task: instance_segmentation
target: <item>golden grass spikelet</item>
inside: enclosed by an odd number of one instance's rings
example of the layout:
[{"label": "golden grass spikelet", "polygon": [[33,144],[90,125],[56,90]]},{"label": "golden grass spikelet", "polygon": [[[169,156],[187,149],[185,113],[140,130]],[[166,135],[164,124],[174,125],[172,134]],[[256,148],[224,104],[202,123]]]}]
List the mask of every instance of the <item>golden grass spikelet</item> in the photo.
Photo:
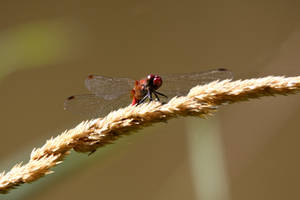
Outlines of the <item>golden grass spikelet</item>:
[{"label": "golden grass spikelet", "polygon": [[219,105],[247,100],[251,98],[256,98],[278,94],[285,95],[296,92],[300,90],[300,76],[287,78],[270,76],[264,78],[233,81],[229,80],[219,81],[215,81],[208,84],[192,88],[187,96],[172,98],[168,103],[164,104],[157,102],[146,103],[138,106],[129,106],[110,113],[105,117],[82,122],[74,128],[65,131],[56,137],[48,140],[42,147],[33,149],[28,163],[23,165],[21,163],[14,166],[9,172],[0,174],[0,193],[6,193],[11,189],[23,183],[28,183],[34,181],[47,174],[51,173],[50,169],[61,162],[65,156],[69,153],[72,148],[76,151],[81,152],[94,152],[97,148],[111,143],[123,135],[128,134],[157,122],[165,122],[170,119],[180,116],[198,116],[204,118],[212,114],[217,109]]}]

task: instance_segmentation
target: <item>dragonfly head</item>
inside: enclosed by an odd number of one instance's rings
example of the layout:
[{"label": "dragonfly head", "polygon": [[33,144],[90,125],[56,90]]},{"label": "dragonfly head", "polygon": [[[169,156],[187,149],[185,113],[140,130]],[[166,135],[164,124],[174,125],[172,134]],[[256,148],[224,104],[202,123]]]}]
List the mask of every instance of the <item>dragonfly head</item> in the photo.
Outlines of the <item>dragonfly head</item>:
[{"label": "dragonfly head", "polygon": [[147,81],[149,85],[153,87],[154,90],[156,90],[161,87],[162,83],[162,78],[160,76],[151,74],[147,76]]}]

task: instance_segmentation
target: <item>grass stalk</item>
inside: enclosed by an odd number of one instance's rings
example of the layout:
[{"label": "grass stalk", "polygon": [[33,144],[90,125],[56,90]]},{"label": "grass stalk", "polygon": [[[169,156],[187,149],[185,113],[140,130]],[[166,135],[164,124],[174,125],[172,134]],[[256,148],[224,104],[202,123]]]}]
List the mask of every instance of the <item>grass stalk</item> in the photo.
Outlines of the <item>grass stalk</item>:
[{"label": "grass stalk", "polygon": [[180,116],[198,116],[204,118],[214,113],[220,105],[225,105],[229,103],[234,103],[264,96],[269,96],[278,94],[282,95],[286,95],[298,92],[300,89],[300,76],[294,77],[269,76],[262,78],[232,81],[231,80],[217,81],[204,85],[195,87],[191,89],[187,96],[177,97],[172,98],[168,103],[164,104],[157,102],[153,102],[142,104],[138,106],[129,106],[110,113],[105,117],[82,122],[73,129],[67,130],[54,138],[49,139],[42,147],[33,149],[29,161],[25,164],[19,163],[12,167],[10,171],[1,173],[0,176],[0,193],[6,193],[20,184],[27,183],[34,181],[45,175],[52,173],[51,168],[62,162],[65,156],[69,154],[71,149],[73,149],[78,152],[93,152],[98,148],[112,143],[121,136],[130,134],[140,129],[158,122],[165,122],[170,119]]}]

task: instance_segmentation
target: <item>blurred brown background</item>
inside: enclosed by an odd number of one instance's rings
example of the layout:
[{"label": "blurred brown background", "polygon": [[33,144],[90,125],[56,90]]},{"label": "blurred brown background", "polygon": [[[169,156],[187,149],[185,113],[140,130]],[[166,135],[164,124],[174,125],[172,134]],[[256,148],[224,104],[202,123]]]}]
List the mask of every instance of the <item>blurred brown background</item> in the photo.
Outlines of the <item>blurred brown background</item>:
[{"label": "blurred brown background", "polygon": [[[65,0],[41,1],[28,0],[26,1],[2,1],[0,11],[0,111],[1,130],[0,157],[0,170],[7,170],[20,161],[27,162],[32,148],[41,146],[48,138],[58,135],[61,131],[73,127],[80,121],[77,115],[63,111],[63,101],[68,96],[87,92],[83,83],[84,78],[89,74],[93,73],[110,76],[121,76],[139,78],[152,72],[167,73],[179,73],[201,71],[223,66],[235,73],[235,79],[253,78],[269,75],[284,75],[291,76],[300,75],[300,46],[299,1],[285,0],[265,1],[165,1],[69,1]],[[222,107],[216,115],[208,120],[192,118],[179,118],[164,124],[157,124],[118,141],[114,144],[101,149],[91,156],[74,152],[59,166],[54,169],[55,173],[30,184],[25,184],[6,195],[1,195],[0,199],[107,199],[226,199],[230,200],[251,199],[300,199],[299,186],[300,173],[299,144],[300,95],[280,97],[268,97]]]}]

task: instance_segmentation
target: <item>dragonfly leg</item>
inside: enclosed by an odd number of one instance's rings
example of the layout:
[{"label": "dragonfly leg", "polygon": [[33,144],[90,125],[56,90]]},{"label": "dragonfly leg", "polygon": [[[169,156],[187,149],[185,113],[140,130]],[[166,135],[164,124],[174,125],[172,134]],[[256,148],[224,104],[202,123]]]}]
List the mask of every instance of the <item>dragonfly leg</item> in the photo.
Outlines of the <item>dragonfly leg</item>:
[{"label": "dragonfly leg", "polygon": [[168,98],[166,95],[157,91],[154,91],[154,94],[157,94],[162,96],[166,98]]},{"label": "dragonfly leg", "polygon": [[156,92],[155,91],[153,92],[157,100],[160,101],[160,100]]},{"label": "dragonfly leg", "polygon": [[148,96],[150,101],[154,100],[152,98],[152,91],[149,89],[147,93],[147,97]]},{"label": "dragonfly leg", "polygon": [[138,101],[137,105],[138,105],[144,102],[148,97],[148,95],[146,95],[139,101]]},{"label": "dragonfly leg", "polygon": [[148,97],[150,102],[151,101],[153,100],[152,95],[152,91],[148,90],[147,93],[137,104],[138,105],[146,101],[146,100]]}]

